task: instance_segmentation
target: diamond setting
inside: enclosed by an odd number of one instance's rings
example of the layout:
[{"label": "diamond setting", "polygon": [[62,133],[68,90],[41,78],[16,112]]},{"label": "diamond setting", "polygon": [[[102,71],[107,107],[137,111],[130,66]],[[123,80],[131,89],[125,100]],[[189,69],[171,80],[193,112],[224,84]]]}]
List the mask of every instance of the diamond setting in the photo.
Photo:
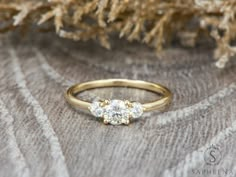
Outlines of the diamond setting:
[{"label": "diamond setting", "polygon": [[137,102],[133,102],[135,103],[132,103],[131,114],[134,119],[135,117],[135,119],[140,117],[143,113],[143,108],[141,104]]},{"label": "diamond setting", "polygon": [[105,106],[104,121],[109,123],[113,125],[119,125],[128,121],[129,121],[129,110],[128,110],[126,105],[124,101],[118,100],[111,100],[109,104],[110,105]]},{"label": "diamond setting", "polygon": [[91,113],[96,117],[102,117],[104,113],[104,110],[101,106],[101,102],[97,101],[94,101],[89,108]]},{"label": "diamond setting", "polygon": [[129,124],[130,120],[130,119],[135,118],[135,119],[140,117],[141,116],[143,112],[143,105],[137,102],[132,102],[120,100],[106,100],[104,101],[94,101],[89,108],[91,113],[96,117],[100,117],[104,118],[104,123],[107,124],[117,125],[124,124]]}]

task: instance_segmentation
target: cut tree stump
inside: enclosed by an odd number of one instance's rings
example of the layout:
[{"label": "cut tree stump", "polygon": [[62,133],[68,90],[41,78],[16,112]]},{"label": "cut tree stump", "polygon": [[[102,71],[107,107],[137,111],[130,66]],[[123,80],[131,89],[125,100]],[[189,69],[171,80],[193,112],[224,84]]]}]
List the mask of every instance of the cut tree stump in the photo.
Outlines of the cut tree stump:
[{"label": "cut tree stump", "polygon": [[[215,67],[210,47],[200,47],[193,49],[184,49],[176,46],[166,50],[161,57],[157,58],[151,49],[136,43],[129,43],[119,39],[111,41],[113,49],[109,51],[101,47],[95,42],[75,42],[59,38],[53,34],[32,34],[22,39],[17,33],[1,37],[0,46],[0,139],[0,177],[68,177],[179,177],[187,176],[191,177],[214,176],[213,169],[223,177],[227,171],[236,177],[236,77],[236,63],[232,62],[224,69],[220,70]],[[96,120],[88,113],[73,109],[65,102],[64,93],[69,84],[107,78],[121,78],[136,79],[160,83],[168,87],[173,93],[174,97],[170,108],[164,112],[152,112],[144,114],[141,119],[127,126],[107,126]],[[157,98],[155,94],[133,89],[109,89],[85,91],[80,97],[91,101],[97,95],[103,98],[113,98],[137,100],[143,102],[153,100]]]}]

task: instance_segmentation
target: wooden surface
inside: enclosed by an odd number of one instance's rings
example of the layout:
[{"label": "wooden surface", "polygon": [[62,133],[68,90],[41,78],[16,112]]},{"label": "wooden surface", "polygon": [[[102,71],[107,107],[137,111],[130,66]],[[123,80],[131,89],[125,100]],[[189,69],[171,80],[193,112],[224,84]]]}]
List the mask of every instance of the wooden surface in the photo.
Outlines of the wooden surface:
[{"label": "wooden surface", "polygon": [[[128,44],[122,40],[114,40],[112,44],[113,48],[110,52],[102,48],[96,42],[74,42],[59,38],[51,34],[32,34],[25,38],[20,38],[17,34],[1,37],[0,47],[0,177],[7,177],[94,177],[151,177],[218,176],[213,174],[213,170],[220,171],[220,176],[236,176],[236,77],[236,63],[232,62],[225,70],[220,70],[215,67],[210,48],[204,47],[199,47],[195,49],[186,49],[175,47],[167,50],[165,55],[158,59],[151,49],[136,43]],[[147,113],[139,120],[128,126],[106,126],[95,120],[89,114],[72,109],[65,101],[63,95],[67,87],[73,83],[104,78],[123,78],[138,79],[161,83],[171,89],[174,95],[174,100],[169,110],[163,113],[155,112]],[[157,98],[153,94],[138,90],[108,89],[82,93],[83,98],[90,100],[97,96],[108,98],[128,98],[140,101],[147,101]],[[218,148],[220,156],[213,155],[220,162],[215,165],[209,165],[204,158],[211,145]],[[232,173],[226,175],[220,169],[232,171]],[[208,175],[204,170],[208,170]]]}]

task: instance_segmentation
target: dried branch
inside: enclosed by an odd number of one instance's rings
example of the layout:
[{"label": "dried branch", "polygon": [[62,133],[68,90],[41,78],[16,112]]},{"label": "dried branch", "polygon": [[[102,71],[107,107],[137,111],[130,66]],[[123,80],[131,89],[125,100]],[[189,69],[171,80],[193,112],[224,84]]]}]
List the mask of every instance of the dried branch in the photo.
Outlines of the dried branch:
[{"label": "dried branch", "polygon": [[[25,0],[14,0],[10,2],[4,0],[0,0],[0,33],[35,24],[42,26],[45,24],[53,24],[55,27],[55,32],[61,37],[76,40],[81,40],[96,39],[100,41],[101,45],[110,50],[109,37],[110,33],[116,33],[130,41],[135,40],[141,41],[156,48],[157,54],[162,50],[163,46],[167,44],[172,39],[178,37],[183,45],[194,46],[196,42],[201,37],[203,32],[208,34],[208,36],[214,39],[217,47],[214,53],[215,58],[218,59],[216,66],[222,69],[231,57],[236,56],[236,46],[232,46],[232,42],[236,36],[236,23],[235,19],[236,7],[236,0],[230,0],[225,1],[221,0],[174,0],[170,1],[154,0],[65,0],[39,0],[35,1]],[[193,28],[189,24],[197,20]]]}]

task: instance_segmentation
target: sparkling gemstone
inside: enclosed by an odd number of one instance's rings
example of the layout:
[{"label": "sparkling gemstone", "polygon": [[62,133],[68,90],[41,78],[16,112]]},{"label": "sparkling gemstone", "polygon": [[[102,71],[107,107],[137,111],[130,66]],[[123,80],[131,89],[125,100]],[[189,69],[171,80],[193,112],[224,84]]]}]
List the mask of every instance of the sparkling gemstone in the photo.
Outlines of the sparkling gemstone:
[{"label": "sparkling gemstone", "polygon": [[143,108],[142,104],[141,104],[137,102],[133,102],[132,104],[132,108],[130,109],[130,113],[132,117],[133,118],[139,118],[143,113]]},{"label": "sparkling gemstone", "polygon": [[130,117],[131,118],[136,118],[140,117],[143,113],[143,105],[137,102],[129,103],[130,102],[126,103],[125,101],[119,100],[112,100],[110,101],[103,101],[105,102],[96,101],[92,102],[90,107],[89,108],[92,114],[96,117],[103,117],[104,119],[104,123],[109,123],[113,125],[128,124],[129,124]]},{"label": "sparkling gemstone", "polygon": [[118,125],[123,123],[127,123],[129,120],[129,110],[124,101],[120,100],[111,100],[109,104],[105,107],[104,118],[105,121],[109,123],[114,125]]},{"label": "sparkling gemstone", "polygon": [[101,102],[97,101],[93,101],[95,102],[92,102],[90,108],[90,112],[96,117],[103,117],[104,110],[100,105]]}]

